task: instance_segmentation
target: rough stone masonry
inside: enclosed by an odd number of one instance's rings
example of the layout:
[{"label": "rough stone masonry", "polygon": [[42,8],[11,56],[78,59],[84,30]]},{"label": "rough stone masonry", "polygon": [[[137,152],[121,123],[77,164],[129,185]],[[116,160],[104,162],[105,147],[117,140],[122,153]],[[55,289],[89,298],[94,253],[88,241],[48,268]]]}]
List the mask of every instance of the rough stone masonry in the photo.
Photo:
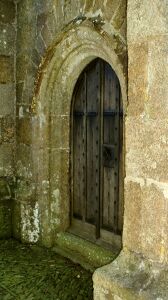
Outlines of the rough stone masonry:
[{"label": "rough stone masonry", "polygon": [[107,61],[117,73],[121,86],[124,111],[124,222],[121,253],[113,263],[96,270],[93,277],[95,299],[125,300],[130,299],[168,299],[167,279],[168,249],[168,118],[168,89],[167,85],[168,73],[168,25],[168,0],[140,0],[92,0],[60,0],[23,0],[17,1],[1,0],[0,7],[0,144],[0,238],[6,238],[12,236],[26,243],[37,243],[49,247],[56,245],[59,234],[64,233],[69,226],[69,163],[70,151],[69,142],[71,97],[76,80],[86,65],[95,57],[99,57]]}]

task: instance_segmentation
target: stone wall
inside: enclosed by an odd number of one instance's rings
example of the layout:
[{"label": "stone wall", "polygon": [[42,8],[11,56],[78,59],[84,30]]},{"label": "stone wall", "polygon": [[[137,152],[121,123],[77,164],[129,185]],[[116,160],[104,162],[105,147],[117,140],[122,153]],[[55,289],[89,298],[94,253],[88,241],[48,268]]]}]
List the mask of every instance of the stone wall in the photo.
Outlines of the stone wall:
[{"label": "stone wall", "polygon": [[[55,233],[51,234],[51,229],[55,223],[58,212],[51,212],[53,206],[56,211],[56,203],[51,203],[51,197],[50,184],[51,173],[45,176],[41,175],[48,168],[47,164],[48,154],[46,153],[47,143],[50,133],[46,134],[46,143],[42,144],[42,140],[37,144],[38,135],[42,137],[42,130],[36,135],[36,129],[37,123],[43,127],[45,119],[45,113],[49,105],[49,101],[46,97],[46,107],[44,113],[38,116],[36,109],[36,104],[33,99],[35,90],[37,95],[39,93],[41,81],[39,73],[45,73],[45,68],[49,64],[55,48],[61,38],[64,38],[69,27],[73,30],[76,26],[82,22],[89,22],[93,27],[96,32],[109,36],[111,40],[112,50],[118,57],[125,79],[127,75],[126,27],[126,1],[86,1],[55,1],[57,0],[43,1],[23,0],[18,2],[17,11],[17,47],[16,70],[16,78],[17,82],[16,89],[16,117],[17,123],[16,127],[17,145],[16,172],[17,170],[17,186],[16,199],[14,207],[14,232],[15,236],[27,242],[36,242],[42,239],[41,235],[43,235],[43,243],[48,244],[47,240],[51,239],[53,244],[55,237]],[[59,149],[53,151],[58,151],[57,156],[51,164],[54,165],[56,170],[60,164],[60,155],[62,144]],[[53,118],[52,122],[58,127],[58,112],[51,111]],[[56,132],[56,127],[53,133],[53,140],[59,140],[63,130]],[[63,134],[68,139],[64,142],[68,144],[69,127]],[[37,153],[36,148],[40,145],[41,149]],[[54,120],[54,113],[57,114],[57,120]],[[61,51],[58,58],[61,62]],[[67,50],[69,48],[67,40]],[[62,181],[62,186],[66,184]],[[66,112],[61,113],[65,116]],[[53,191],[57,191],[56,187]],[[34,84],[36,87],[34,91]],[[69,116],[66,117],[67,121]],[[39,180],[40,175],[40,185]]]},{"label": "stone wall", "polygon": [[[144,0],[112,0],[98,1],[80,0],[44,1],[24,0],[18,1],[17,7],[10,1],[1,0],[0,9],[0,61],[1,67],[0,82],[1,108],[0,123],[1,127],[0,138],[0,184],[1,214],[0,219],[5,226],[2,232],[2,237],[11,235],[10,219],[11,215],[9,200],[15,195],[13,215],[13,236],[27,243],[40,243],[49,247],[55,243],[58,232],[67,228],[69,213],[68,197],[69,171],[69,138],[70,106],[73,87],[82,69],[97,55],[111,63],[120,80],[122,91],[125,120],[125,196],[124,230],[123,235],[123,250],[118,258],[111,264],[97,271],[94,275],[95,299],[130,299],[167,299],[167,282],[168,275],[165,267],[168,263],[168,208],[167,204],[168,192],[167,163],[168,159],[167,134],[168,96],[167,79],[168,75],[167,64],[167,37],[168,29],[167,24],[168,8],[167,1],[154,0],[150,4]],[[127,71],[128,71],[128,103],[126,95]],[[17,37],[15,46],[16,30],[16,12],[17,14]],[[127,68],[127,44],[128,46],[128,69]]]},{"label": "stone wall", "polygon": [[167,36],[168,30],[167,26],[168,18],[168,6],[166,1],[161,2],[157,0],[153,1],[152,7],[149,11],[146,1],[132,1],[130,0],[128,4],[128,34],[127,32],[129,63],[128,72],[129,78],[128,95],[129,99],[128,114],[126,125],[126,146],[127,150],[126,161],[126,169],[125,194],[126,212],[124,236],[125,241],[124,246],[133,251],[143,253],[143,255],[161,263],[168,263],[168,173],[167,169],[168,157],[168,125],[167,121],[168,107],[168,88],[167,84],[168,74],[168,55],[167,51],[168,43]]},{"label": "stone wall", "polygon": [[9,237],[11,234],[11,197],[13,197],[13,188],[15,181],[15,168],[14,164],[15,154],[15,51],[16,29],[16,19],[15,6],[12,2],[8,1],[2,0],[0,4],[0,238]]},{"label": "stone wall", "polygon": [[119,256],[112,264],[97,271],[94,276],[95,288],[95,299],[102,299],[122,300],[133,299],[150,300],[159,299],[166,300],[168,297],[168,290],[167,286],[168,274],[167,268],[168,260],[168,173],[167,169],[168,161],[168,125],[167,121],[168,109],[168,87],[167,83],[168,77],[168,41],[167,37],[168,29],[167,25],[168,21],[168,5],[167,1],[154,0],[150,2],[145,0],[129,0],[127,6],[127,32],[128,54],[128,99],[127,114],[125,128],[126,149],[125,168],[126,172],[125,185],[125,207],[123,241],[123,250]]}]

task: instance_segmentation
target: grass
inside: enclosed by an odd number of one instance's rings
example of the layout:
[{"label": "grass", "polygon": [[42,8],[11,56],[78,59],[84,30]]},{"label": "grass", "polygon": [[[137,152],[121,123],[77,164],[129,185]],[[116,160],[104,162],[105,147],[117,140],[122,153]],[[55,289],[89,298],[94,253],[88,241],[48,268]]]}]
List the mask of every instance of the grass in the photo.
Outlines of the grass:
[{"label": "grass", "polygon": [[92,280],[92,274],[82,268],[77,264],[75,264],[61,256],[47,249],[41,248],[37,246],[30,246],[21,244],[14,240],[10,240],[6,241],[0,241],[0,300],[51,300],[49,299],[58,300],[80,300],[85,299],[89,300],[93,299]]}]

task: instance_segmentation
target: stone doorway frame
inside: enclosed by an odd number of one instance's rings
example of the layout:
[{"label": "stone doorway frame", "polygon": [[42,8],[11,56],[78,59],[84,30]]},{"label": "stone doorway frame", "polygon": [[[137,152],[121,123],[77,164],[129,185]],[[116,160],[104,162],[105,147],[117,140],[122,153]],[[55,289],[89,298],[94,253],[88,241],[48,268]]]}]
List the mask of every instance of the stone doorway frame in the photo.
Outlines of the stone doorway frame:
[{"label": "stone doorway frame", "polygon": [[[33,121],[33,130],[32,134],[33,142],[33,156],[35,159],[35,165],[37,177],[37,199],[39,208],[40,224],[40,242],[45,246],[50,247],[55,244],[58,233],[66,231],[69,227],[70,213],[69,165],[70,161],[70,127],[71,103],[73,91],[77,80],[80,74],[87,64],[91,62],[94,58],[98,57],[108,62],[116,73],[119,79],[121,87],[123,106],[124,113],[127,100],[127,85],[121,63],[113,48],[112,38],[106,32],[99,30],[89,21],[80,22],[79,20],[78,24],[70,24],[65,31],[61,33],[54,44],[49,48],[41,65],[36,83],[35,95],[33,100],[32,107],[34,112]],[[123,153],[125,152],[123,144]]]}]

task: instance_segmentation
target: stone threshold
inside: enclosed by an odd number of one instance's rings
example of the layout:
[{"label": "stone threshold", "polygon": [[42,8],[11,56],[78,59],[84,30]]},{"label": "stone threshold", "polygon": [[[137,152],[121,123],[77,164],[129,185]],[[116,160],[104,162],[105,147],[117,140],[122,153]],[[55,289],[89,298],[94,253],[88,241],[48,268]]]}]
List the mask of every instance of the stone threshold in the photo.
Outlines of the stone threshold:
[{"label": "stone threshold", "polygon": [[68,258],[74,262],[79,264],[86,269],[91,271],[92,272],[93,272],[98,268],[102,266],[106,265],[113,261],[116,258],[117,254],[115,250],[113,253],[113,251],[105,249],[101,246],[92,243],[73,234],[66,232],[62,233],[59,233],[57,236],[56,244],[53,248],[53,252],[54,251]]}]

